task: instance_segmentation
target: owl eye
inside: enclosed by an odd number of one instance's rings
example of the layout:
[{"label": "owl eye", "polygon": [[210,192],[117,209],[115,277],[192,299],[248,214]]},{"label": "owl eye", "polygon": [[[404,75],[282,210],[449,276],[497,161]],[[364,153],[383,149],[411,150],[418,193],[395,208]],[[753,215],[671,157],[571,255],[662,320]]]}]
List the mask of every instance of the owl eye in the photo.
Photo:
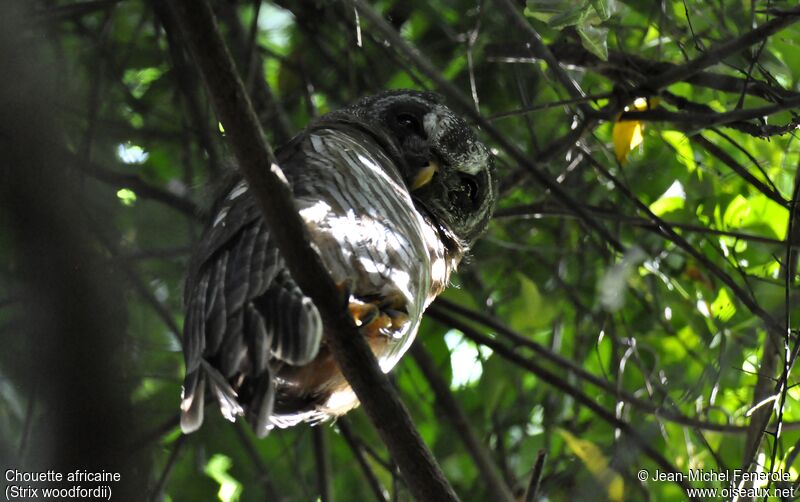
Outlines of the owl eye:
[{"label": "owl eye", "polygon": [[397,124],[403,129],[413,132],[418,133],[422,133],[422,127],[420,122],[418,118],[414,115],[410,113],[404,112],[400,112],[396,117]]},{"label": "owl eye", "polygon": [[465,175],[460,176],[461,185],[461,189],[465,197],[469,199],[473,206],[477,206],[479,191],[478,184],[475,178],[471,176]]}]

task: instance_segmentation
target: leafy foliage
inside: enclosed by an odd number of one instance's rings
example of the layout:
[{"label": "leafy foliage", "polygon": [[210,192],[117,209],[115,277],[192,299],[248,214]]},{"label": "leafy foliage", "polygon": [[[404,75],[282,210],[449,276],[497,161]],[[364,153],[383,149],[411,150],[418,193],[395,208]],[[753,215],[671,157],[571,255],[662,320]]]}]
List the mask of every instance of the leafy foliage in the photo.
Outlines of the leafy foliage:
[{"label": "leafy foliage", "polygon": [[[524,8],[507,1],[379,1],[372,7],[356,2],[212,2],[271,145],[279,146],[314,118],[367,93],[398,86],[439,90],[455,108],[464,103],[425,69],[426,60],[486,119],[481,132],[496,152],[503,196],[494,222],[423,325],[417,339],[436,364],[474,433],[515,495],[524,495],[539,450],[547,451],[538,494],[552,500],[682,500],[687,496],[677,483],[637,480],[637,471],[756,468],[789,472],[795,480],[800,417],[793,365],[798,349],[797,255],[800,236],[795,220],[800,152],[795,133],[800,102],[800,27],[791,23],[736,45],[751,30],[799,15],[793,2],[594,0],[529,0]],[[203,430],[182,440],[173,427],[159,428],[177,414],[182,370],[179,327],[182,321],[182,280],[215,191],[229,166],[224,137],[167,3],[38,1],[25,28],[47,36],[49,60],[59,80],[58,102],[52,104],[66,132],[55,144],[86,192],[84,224],[107,238],[94,243],[126,278],[128,365],[135,388],[131,396],[142,430],[161,430],[144,445],[152,461],[149,491],[164,500],[314,500],[318,495],[318,456],[329,458],[332,493],[347,501],[377,498],[367,478],[374,477],[385,496],[409,499],[401,477],[362,411],[354,411],[338,424],[317,428],[327,439],[327,449],[315,448],[310,427],[276,431],[263,442],[209,410]],[[457,493],[465,500],[489,500],[485,479],[425,374],[408,355],[392,374],[399,393]],[[25,355],[12,347],[0,360],[0,435],[15,439],[45,424],[47,413],[28,414],[25,403],[36,397],[15,387]],[[0,333],[5,340],[16,334],[14,261],[3,251]],[[374,8],[416,53],[411,57],[364,16],[366,8]],[[711,59],[691,72],[686,61]],[[531,32],[541,38],[547,54],[532,43]],[[510,150],[524,152],[526,166]]]}]

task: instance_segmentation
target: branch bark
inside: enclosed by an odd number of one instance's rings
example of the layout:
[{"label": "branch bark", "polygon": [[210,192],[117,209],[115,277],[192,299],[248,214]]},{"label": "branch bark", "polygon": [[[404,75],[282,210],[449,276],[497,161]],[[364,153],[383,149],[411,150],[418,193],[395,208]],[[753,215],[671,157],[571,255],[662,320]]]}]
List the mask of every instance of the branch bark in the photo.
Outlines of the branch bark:
[{"label": "branch bark", "polygon": [[290,189],[275,161],[275,157],[265,138],[230,55],[220,35],[216,21],[207,1],[171,0],[196,63],[200,68],[213,103],[241,169],[258,201],[277,245],[293,277],[305,294],[312,299],[320,312],[331,348],[342,370],[399,467],[413,495],[420,500],[454,501],[458,499],[432,455],[415,428],[407,411],[386,377],[381,371],[374,356],[347,313],[337,288],[315,251],[311,248],[305,227],[295,207]]}]

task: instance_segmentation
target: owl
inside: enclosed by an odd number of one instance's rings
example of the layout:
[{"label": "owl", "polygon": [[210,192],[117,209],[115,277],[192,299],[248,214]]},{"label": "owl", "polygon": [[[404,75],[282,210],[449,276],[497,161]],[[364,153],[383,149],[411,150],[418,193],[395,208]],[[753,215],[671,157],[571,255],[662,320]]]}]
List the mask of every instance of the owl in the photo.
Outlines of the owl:
[{"label": "owl", "polygon": [[[313,246],[339,288],[343,305],[370,346],[384,372],[390,371],[412,343],[427,305],[447,286],[450,275],[489,222],[497,194],[492,156],[470,128],[433,93],[402,90],[373,95],[319,118],[275,153]],[[318,422],[344,414],[359,403],[341,372],[322,333],[321,318],[314,304],[296,285],[270,235],[256,200],[243,179],[234,179],[218,201],[209,225],[194,254],[186,285],[186,310],[183,341],[186,371],[181,404],[181,428],[188,434],[202,425],[206,395],[214,396],[225,418],[245,417],[260,437],[275,427],[287,427],[302,422]]]}]

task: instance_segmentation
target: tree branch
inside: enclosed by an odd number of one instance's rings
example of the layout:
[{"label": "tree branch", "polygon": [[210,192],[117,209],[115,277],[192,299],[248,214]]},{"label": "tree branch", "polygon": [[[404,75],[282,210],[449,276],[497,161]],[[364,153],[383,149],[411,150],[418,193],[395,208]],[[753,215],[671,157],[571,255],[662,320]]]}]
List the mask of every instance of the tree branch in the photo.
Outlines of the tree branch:
[{"label": "tree branch", "polygon": [[330,455],[327,434],[327,430],[321,426],[316,426],[311,429],[314,451],[314,455],[316,467],[317,483],[320,501],[323,502],[333,502],[334,499],[331,487],[332,480],[331,471]]},{"label": "tree branch", "polygon": [[[781,103],[752,108],[739,109],[726,112],[676,112],[664,109],[657,109],[625,112],[620,116],[619,121],[635,120],[642,121],[662,121],[706,128],[721,125],[727,125],[750,120],[757,119],[796,108],[800,103],[800,95],[782,101]],[[772,129],[764,129],[769,132]]]},{"label": "tree branch", "polygon": [[648,216],[652,221],[658,225],[663,235],[699,262],[710,272],[724,283],[730,290],[749,310],[763,321],[768,330],[773,333],[781,333],[784,329],[772,316],[761,307],[752,295],[738,284],[717,265],[699,251],[650,210],[648,206],[643,203],[638,198],[607,169],[598,161],[594,158],[588,150],[581,148],[585,157],[604,177],[613,182],[615,188],[621,191],[624,196],[635,204],[638,209]]},{"label": "tree branch", "polygon": [[761,41],[796,22],[800,21],[800,6],[785,11],[779,16],[736,38],[715,46],[698,57],[685,63],[655,75],[643,82],[640,88],[649,91],[656,91],[677,82],[687,79],[706,68],[720,62],[725,58]]},{"label": "tree branch", "polygon": [[691,141],[698,144],[708,152],[729,167],[744,180],[767,197],[783,207],[787,206],[788,202],[782,195],[751,174],[745,167],[740,164],[729,154],[724,150],[704,137],[701,133],[690,136]]},{"label": "tree branch", "polygon": [[161,188],[148,183],[136,175],[121,173],[100,167],[92,163],[88,163],[77,156],[64,150],[62,154],[71,164],[88,176],[116,188],[128,188],[134,191],[140,197],[156,201],[166,205],[194,219],[203,219],[206,213],[191,200],[180,196]]},{"label": "tree branch", "polygon": [[235,423],[235,431],[240,442],[256,469],[258,479],[264,487],[265,495],[265,500],[274,501],[278,501],[282,500],[270,478],[269,471],[255,445],[252,433],[248,434],[246,427],[242,422]]},{"label": "tree branch", "polygon": [[378,502],[386,502],[386,498],[385,491],[368,463],[360,444],[354,436],[346,419],[340,418],[337,422],[337,426],[341,435],[347,444],[360,467],[370,487]]},{"label": "tree branch", "polygon": [[320,312],[331,349],[344,374],[401,470],[414,496],[421,500],[457,500],[456,496],[413,424],[408,413],[386,377],[381,371],[374,356],[343,306],[343,299],[316,252],[311,248],[304,224],[295,207],[290,190],[267,143],[229,53],[219,33],[216,21],[207,1],[172,0],[187,41],[204,78],[216,110],[241,169],[260,205],[266,222],[292,276],[304,293],[312,299]]},{"label": "tree branch", "polygon": [[[610,382],[588,371],[573,361],[563,356],[512,330],[500,322],[484,314],[467,309],[440,297],[430,308],[429,315],[435,318],[441,314],[447,315],[448,325],[461,331],[476,343],[485,344],[501,356],[513,362],[517,361],[516,357],[520,357],[518,347],[525,347],[533,351],[537,360],[546,360],[574,376],[600,389],[616,399],[644,412],[649,413],[660,419],[698,429],[726,433],[734,433],[741,434],[747,430],[747,426],[714,423],[687,416],[656,403],[638,397],[624,390],[617,388]],[[449,313],[455,313],[492,329],[499,335],[509,340],[515,348],[511,349],[478,333],[462,322],[451,324],[455,319]],[[535,364],[524,358],[526,362],[522,367],[536,374],[542,366]],[[793,427],[800,425],[794,422]],[[445,309],[450,312],[441,312]]]},{"label": "tree branch", "polygon": [[515,500],[509,488],[503,479],[491,456],[477,436],[464,412],[452,394],[447,384],[439,373],[434,362],[421,343],[417,343],[412,346],[411,351],[412,356],[428,382],[436,398],[436,403],[448,418],[450,422],[463,441],[478,470],[488,490],[493,496],[502,501],[511,502]]},{"label": "tree branch", "polygon": [[[493,340],[487,336],[480,333],[432,305],[429,309],[429,316],[447,326],[455,327],[461,331],[470,338],[490,348],[507,359],[537,375],[545,383],[573,397],[577,402],[586,407],[603,420],[630,437],[633,442],[665,472],[680,472],[646,439],[641,436],[632,426],[604,408],[591,397],[562,378],[531,360],[526,359]],[[674,481],[685,490],[691,487],[684,479]]]},{"label": "tree branch", "polygon": [[[494,214],[494,219],[503,219],[533,217],[539,218],[548,216],[552,217],[571,218],[576,217],[571,212],[551,203],[542,202],[508,207],[499,209]],[[724,236],[744,241],[755,242],[777,246],[785,245],[784,241],[754,234],[710,228],[705,226],[664,220],[665,224],[671,227],[693,233],[709,235]],[[629,215],[619,211],[615,211],[615,208],[589,205],[583,206],[597,218],[620,221],[661,234],[660,226],[652,221],[638,216]]]},{"label": "tree branch", "polygon": [[[534,30],[530,23],[519,11],[516,5],[510,0],[494,0],[498,7],[505,12],[507,18],[512,25],[516,25],[519,30],[526,35],[526,41],[532,54],[540,58],[546,62],[550,70],[572,99],[579,99],[585,96],[578,87],[577,83],[564,71],[559,62],[553,55],[547,45],[545,45],[538,33]],[[577,105],[583,114],[587,116],[588,106],[584,103],[579,101]]]},{"label": "tree branch", "polygon": [[546,458],[546,450],[542,449],[538,452],[529,484],[524,497],[524,502],[535,502],[537,498]]},{"label": "tree branch", "polygon": [[[643,82],[647,76],[673,70],[681,65],[668,62],[656,61],[631,54],[611,50],[607,61],[602,61],[579,44],[565,41],[559,41],[549,46],[555,57],[563,63],[581,67],[601,74],[616,82],[628,81]],[[794,91],[773,87],[762,81],[748,80],[725,74],[707,71],[700,71],[686,79],[687,83],[720,91],[739,94],[746,93],[766,100],[778,102],[783,99],[799,96]],[[506,45],[489,46],[488,51],[509,56],[522,55],[526,52],[524,47]]]}]

